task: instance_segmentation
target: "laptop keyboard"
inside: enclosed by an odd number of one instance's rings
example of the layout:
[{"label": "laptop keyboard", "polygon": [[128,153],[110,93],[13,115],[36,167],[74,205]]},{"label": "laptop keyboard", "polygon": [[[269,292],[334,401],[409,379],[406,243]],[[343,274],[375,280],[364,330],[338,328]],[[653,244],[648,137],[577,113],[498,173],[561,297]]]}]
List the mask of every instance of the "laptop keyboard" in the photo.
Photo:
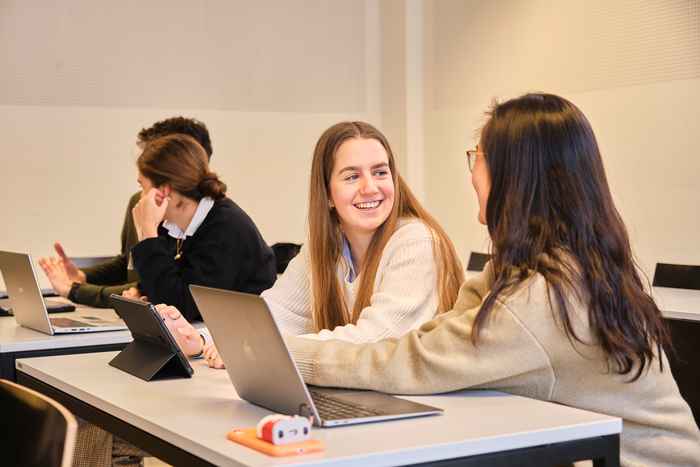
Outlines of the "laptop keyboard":
[{"label": "laptop keyboard", "polygon": [[310,394],[321,418],[328,420],[363,418],[383,415],[384,414],[371,408],[338,400],[327,394],[310,390]]}]

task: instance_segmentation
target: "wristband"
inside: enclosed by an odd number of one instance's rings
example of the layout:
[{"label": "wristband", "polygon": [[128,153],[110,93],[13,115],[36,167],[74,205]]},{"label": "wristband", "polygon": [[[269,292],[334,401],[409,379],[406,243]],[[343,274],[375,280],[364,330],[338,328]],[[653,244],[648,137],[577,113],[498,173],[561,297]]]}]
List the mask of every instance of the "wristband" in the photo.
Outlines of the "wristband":
[{"label": "wristband", "polygon": [[81,283],[77,282],[73,282],[69,290],[67,297],[70,301],[77,303],[76,299],[78,290],[81,285]]}]

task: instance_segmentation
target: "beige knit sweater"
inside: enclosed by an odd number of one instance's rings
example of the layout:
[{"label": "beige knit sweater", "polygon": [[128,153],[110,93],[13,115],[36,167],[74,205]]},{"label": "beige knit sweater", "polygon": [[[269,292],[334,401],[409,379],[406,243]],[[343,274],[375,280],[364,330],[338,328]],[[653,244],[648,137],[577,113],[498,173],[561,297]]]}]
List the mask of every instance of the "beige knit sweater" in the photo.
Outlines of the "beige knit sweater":
[{"label": "beige knit sweater", "polygon": [[[437,276],[432,236],[427,226],[419,219],[403,219],[385,246],[376,273],[374,287],[369,306],[362,310],[357,323],[338,327],[316,333],[312,313],[311,271],[309,254],[306,247],[292,260],[284,273],[271,288],[260,294],[271,310],[276,321],[284,334],[299,335],[321,340],[334,339],[360,343],[377,341],[384,338],[401,336],[433,318],[438,307]],[[337,267],[337,272],[348,308],[353,309],[361,280],[358,276],[352,283],[347,280],[348,268],[342,258]]]},{"label": "beige knit sweater", "polygon": [[[290,349],[306,382],[317,385],[372,389],[389,393],[410,394],[431,394],[467,388],[491,388],[623,418],[623,432],[621,436],[621,463],[625,466],[700,466],[700,433],[695,425],[688,405],[681,397],[664,355],[664,371],[660,372],[657,360],[637,382],[626,383],[630,376],[607,372],[606,358],[598,346],[578,344],[574,347],[554,319],[546,297],[546,285],[543,276],[535,275],[515,293],[499,301],[481,335],[478,347],[472,345],[470,335],[475,316],[490,287],[490,268],[469,280],[463,285],[453,311],[441,315],[399,339],[390,339],[368,344],[352,344],[335,341],[320,342],[300,337],[287,338]],[[572,323],[577,334],[587,342],[593,342],[585,307],[572,301]]]}]

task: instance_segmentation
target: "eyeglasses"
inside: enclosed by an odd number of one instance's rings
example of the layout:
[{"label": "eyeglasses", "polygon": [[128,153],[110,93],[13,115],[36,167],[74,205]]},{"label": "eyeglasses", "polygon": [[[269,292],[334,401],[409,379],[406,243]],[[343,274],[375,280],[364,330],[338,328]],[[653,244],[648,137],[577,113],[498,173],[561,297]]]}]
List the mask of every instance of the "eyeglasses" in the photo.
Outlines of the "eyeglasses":
[{"label": "eyeglasses", "polygon": [[474,150],[467,150],[466,153],[467,159],[467,163],[470,173],[473,172],[477,157],[478,153],[482,155],[482,157],[486,154],[476,149]]}]

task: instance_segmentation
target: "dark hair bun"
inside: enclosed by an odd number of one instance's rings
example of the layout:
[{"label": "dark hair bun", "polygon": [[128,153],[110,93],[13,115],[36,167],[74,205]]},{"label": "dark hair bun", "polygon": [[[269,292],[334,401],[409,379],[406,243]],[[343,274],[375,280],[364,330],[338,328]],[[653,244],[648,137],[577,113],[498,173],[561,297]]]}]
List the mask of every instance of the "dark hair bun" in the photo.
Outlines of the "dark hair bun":
[{"label": "dark hair bun", "polygon": [[198,186],[198,190],[203,196],[212,198],[216,200],[221,198],[225,195],[227,188],[226,184],[220,180],[216,174],[212,172],[209,172],[203,177]]}]

